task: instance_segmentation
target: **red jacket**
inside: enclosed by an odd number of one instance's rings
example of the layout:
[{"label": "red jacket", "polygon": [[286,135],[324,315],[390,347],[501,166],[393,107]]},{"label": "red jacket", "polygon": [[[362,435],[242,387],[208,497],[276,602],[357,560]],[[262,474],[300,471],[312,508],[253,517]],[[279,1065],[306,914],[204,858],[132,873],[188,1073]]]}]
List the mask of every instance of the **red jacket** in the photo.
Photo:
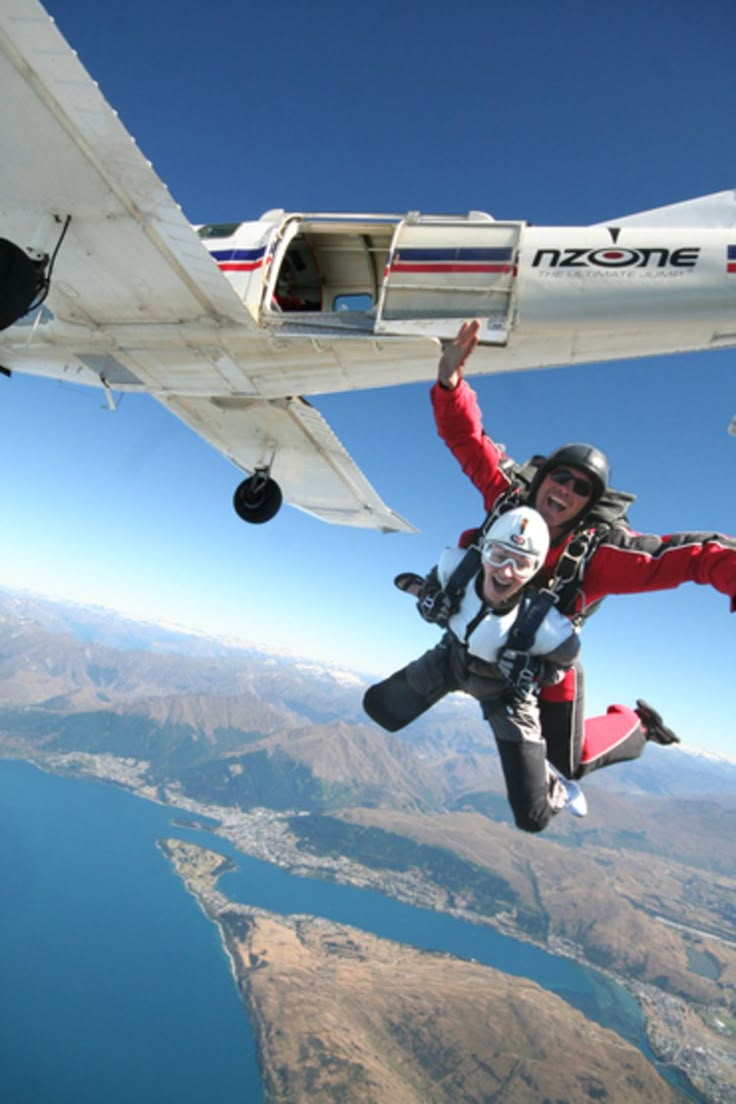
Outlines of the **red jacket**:
[{"label": "red jacket", "polygon": [[[616,523],[599,544],[585,570],[579,609],[611,594],[636,593],[674,588],[688,581],[710,585],[731,598],[731,610],[736,612],[736,540],[719,533],[677,533],[664,536],[636,533],[621,523]],[[483,432],[481,415],[475,393],[463,380],[454,391],[449,391],[435,383],[431,395],[438,432],[473,483],[482,494],[486,511],[490,510],[496,501],[509,487],[509,480],[498,465],[505,453]],[[571,533],[550,548],[545,564],[549,568],[554,566],[571,538]]]}]

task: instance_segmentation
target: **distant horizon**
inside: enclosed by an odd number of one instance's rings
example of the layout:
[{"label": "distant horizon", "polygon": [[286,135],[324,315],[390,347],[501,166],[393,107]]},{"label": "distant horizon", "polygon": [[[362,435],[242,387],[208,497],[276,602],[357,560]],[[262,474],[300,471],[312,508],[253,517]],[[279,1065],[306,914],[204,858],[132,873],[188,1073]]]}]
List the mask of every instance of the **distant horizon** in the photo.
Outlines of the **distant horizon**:
[{"label": "distant horizon", "polygon": [[[521,1],[505,7],[469,0],[450,11],[439,3],[395,5],[366,14],[329,0],[311,9],[221,2],[210,14],[192,0],[159,4],[114,0],[102,10],[90,0],[46,0],[46,10],[191,224],[250,220],[275,207],[290,212],[488,212],[493,218],[551,227],[607,225],[611,219],[721,192],[736,182],[728,134],[736,109],[732,51],[736,7],[705,0],[699,5]],[[6,584],[221,636],[262,640],[275,654],[307,655],[385,677],[437,643],[439,633],[391,583],[402,570],[425,574],[460,534],[485,516],[481,497],[437,436],[426,383],[317,395],[307,366],[303,390],[386,504],[419,531],[391,534],[324,523],[288,505],[268,525],[243,525],[230,506],[241,472],[151,397],[126,394],[113,414],[100,390],[18,374],[0,380],[1,518],[0,579]],[[590,441],[609,455],[614,487],[637,494],[630,525],[643,533],[730,532],[736,517],[736,438],[727,432],[735,410],[736,348],[471,377],[488,433],[519,462],[569,441]],[[691,581],[675,590],[609,597],[581,634],[588,716],[599,715],[613,703],[650,702],[682,739],[726,756],[736,753],[731,700],[736,623],[727,595]],[[438,349],[427,344],[427,381],[435,376]],[[225,43],[238,64],[223,64]],[[736,318],[736,274],[730,288]]]},{"label": "distant horizon", "polygon": [[332,659],[261,643],[251,638],[241,637],[162,619],[153,619],[95,601],[87,601],[21,587],[10,587],[0,582],[0,594],[25,597],[43,603],[102,613],[133,625],[155,629],[162,629],[182,637],[191,637],[224,645],[235,651],[253,651],[262,655],[284,658],[298,662],[302,661],[339,671],[368,678],[380,677],[378,672],[361,671]]},{"label": "distant horizon", "polygon": [[[297,653],[277,649],[253,640],[239,639],[169,622],[138,617],[110,606],[49,595],[23,588],[11,588],[0,583],[0,594],[19,597],[68,609],[79,609],[107,615],[111,618],[151,630],[160,629],[184,639],[193,638],[216,644],[235,653],[253,653],[259,656],[283,660],[298,665],[302,664],[313,666],[335,678],[339,674],[354,677],[359,684],[377,677],[376,673],[361,671],[331,659],[327,659],[304,653]],[[678,744],[678,749],[684,753],[716,762],[720,761],[736,765],[736,755],[730,756],[724,753],[711,751],[692,742]],[[472,709],[475,700],[459,692],[451,697]],[[596,774],[588,782],[597,780]],[[372,723],[366,715],[366,724]],[[104,645],[115,649],[115,645]]]}]

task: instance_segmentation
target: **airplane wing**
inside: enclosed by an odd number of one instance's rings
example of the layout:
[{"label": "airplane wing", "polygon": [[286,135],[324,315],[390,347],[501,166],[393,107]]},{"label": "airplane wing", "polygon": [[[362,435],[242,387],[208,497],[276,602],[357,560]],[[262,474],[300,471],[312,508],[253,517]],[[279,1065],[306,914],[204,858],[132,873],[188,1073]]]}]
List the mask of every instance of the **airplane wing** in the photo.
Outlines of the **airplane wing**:
[{"label": "airplane wing", "polygon": [[197,238],[174,201],[37,0],[4,0],[0,13],[0,85],[3,90],[3,110],[0,114],[0,146],[3,162],[0,211],[2,235],[28,247],[51,217],[71,217],[70,229],[59,256],[52,309],[62,319],[96,324],[135,322],[177,322],[194,318],[229,319],[243,326],[254,325],[242,305]]},{"label": "airplane wing", "polygon": [[417,530],[384,504],[319,412],[303,398],[285,398],[271,401],[241,397],[207,399],[177,397],[166,400],[166,405],[202,437],[243,469],[250,471],[257,469],[262,460],[276,453],[272,474],[284,492],[288,489],[291,504],[328,522],[351,526],[375,528],[385,532]]},{"label": "airplane wing", "polygon": [[[249,472],[268,461],[264,450],[277,453],[279,482],[287,502],[329,521],[408,532],[412,527],[386,507],[316,410],[300,399],[261,398],[248,375],[248,359],[240,361],[223,351],[241,345],[264,373],[275,358],[273,343],[263,334],[127,131],[37,0],[4,0],[0,9],[0,86],[3,91],[0,138],[3,168],[0,186],[0,237],[51,254],[70,218],[56,261],[47,304],[55,318],[86,335],[91,331],[108,339],[104,353],[78,350],[78,363],[97,372],[106,387],[135,380],[238,466]],[[142,327],[157,327],[161,335],[161,353],[139,340]],[[179,329],[194,322],[200,329],[197,343]],[[71,364],[66,378],[75,378]]]}]

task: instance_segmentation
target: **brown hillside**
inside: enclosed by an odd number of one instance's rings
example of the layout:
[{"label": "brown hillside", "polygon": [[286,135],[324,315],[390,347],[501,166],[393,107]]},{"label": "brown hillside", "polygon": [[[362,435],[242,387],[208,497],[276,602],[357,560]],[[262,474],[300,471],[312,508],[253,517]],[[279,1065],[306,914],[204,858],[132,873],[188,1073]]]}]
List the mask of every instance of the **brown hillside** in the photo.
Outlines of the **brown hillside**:
[{"label": "brown hillside", "polygon": [[616,1035],[593,1024],[566,1003],[535,985],[478,965],[420,951],[321,920],[286,921],[261,917],[251,921],[249,933],[230,942],[256,1026],[270,1104],[341,1101],[345,1104],[451,1104],[493,1101],[516,1104],[542,1100],[576,1102],[604,1100],[609,1104],[673,1104],[677,1096],[640,1053]]}]

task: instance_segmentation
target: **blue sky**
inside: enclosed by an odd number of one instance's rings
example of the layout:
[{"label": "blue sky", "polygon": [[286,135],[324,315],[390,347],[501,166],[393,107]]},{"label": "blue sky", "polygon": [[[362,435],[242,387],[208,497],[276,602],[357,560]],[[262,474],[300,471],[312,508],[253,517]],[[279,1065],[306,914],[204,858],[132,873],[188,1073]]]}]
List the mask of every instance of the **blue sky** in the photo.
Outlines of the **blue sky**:
[{"label": "blue sky", "polygon": [[[316,5],[170,2],[55,0],[46,6],[191,222],[249,219],[274,206],[298,210],[465,212],[472,209],[546,225],[588,223],[736,186],[730,131],[736,108],[732,57],[736,8],[721,2],[638,2],[376,3],[360,10],[330,1]],[[0,579],[4,584],[111,606],[138,615],[232,635],[384,675],[433,644],[437,635],[391,585],[397,570],[430,568],[442,548],[480,517],[480,499],[435,434],[425,385],[316,398],[317,405],[387,503],[422,529],[418,537],[333,528],[286,507],[270,526],[244,527],[229,506],[239,473],[150,399],[126,397],[115,415],[101,409],[101,395],[69,386],[16,377],[0,381],[1,515]],[[638,492],[631,523],[641,531],[736,530],[736,441],[725,430],[736,409],[736,350],[483,378],[476,382],[488,429],[519,460],[571,440],[591,440],[610,454],[616,486]],[[586,628],[583,643],[591,714],[613,701],[651,700],[688,743],[736,756],[728,694],[734,667],[736,621],[724,596],[692,584],[664,594],[610,599]]]}]

